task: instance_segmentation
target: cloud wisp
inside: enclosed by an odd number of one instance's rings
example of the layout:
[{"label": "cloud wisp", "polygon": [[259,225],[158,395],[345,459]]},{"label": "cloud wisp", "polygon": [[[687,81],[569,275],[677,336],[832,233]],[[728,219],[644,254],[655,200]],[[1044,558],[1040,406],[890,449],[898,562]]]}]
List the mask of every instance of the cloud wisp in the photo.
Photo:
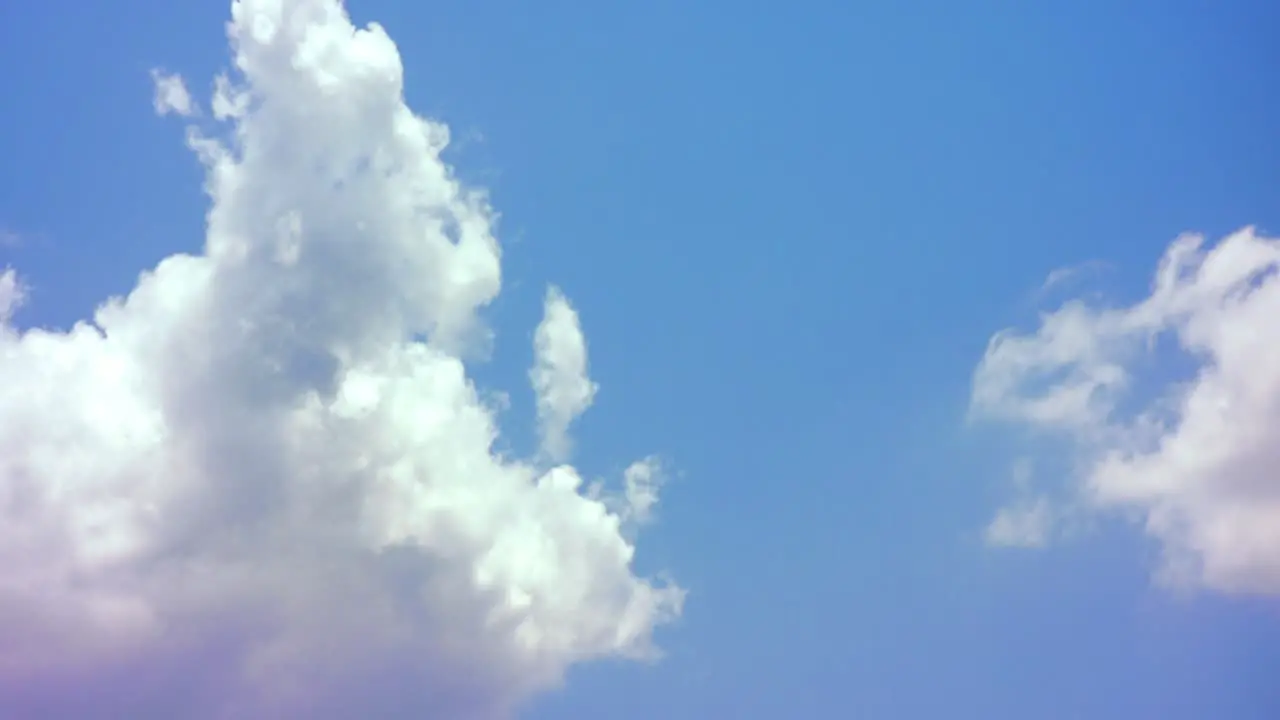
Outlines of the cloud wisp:
[{"label": "cloud wisp", "polygon": [[266,718],[441,717],[482,720],[507,717],[526,699],[559,683],[568,667],[600,657],[652,658],[654,629],[679,615],[684,591],[634,574],[634,529],[656,501],[656,463],[636,462],[612,493],[586,489],[569,459],[568,424],[588,406],[597,389],[586,375],[586,345],[574,311],[559,290],[550,292],[532,373],[548,457],[521,462],[495,453],[496,415],[469,380],[463,358],[488,336],[476,313],[500,293],[500,253],[486,196],[457,182],[439,155],[448,141],[447,127],[415,115],[402,100],[403,69],[395,45],[379,25],[355,28],[338,0],[236,0],[228,28],[235,74],[217,78],[207,117],[178,76],[157,73],[156,111],[188,119],[187,142],[204,166],[210,206],[203,253],[170,256],[141,276],[135,288],[64,333],[17,327],[24,285],[11,270],[0,277],[0,610],[0,717]]},{"label": "cloud wisp", "polygon": [[553,287],[548,290],[545,302],[544,317],[535,332],[535,363],[530,372],[530,378],[536,393],[543,452],[552,460],[561,461],[570,454],[569,427],[593,402],[598,386],[587,376],[587,351],[578,315],[558,288]]},{"label": "cloud wisp", "polygon": [[154,86],[153,107],[156,113],[162,116],[171,114],[175,114],[182,117],[190,117],[196,114],[197,107],[186,86],[185,82],[180,76],[166,73],[157,69],[151,73]]},{"label": "cloud wisp", "polygon": [[[1066,436],[1074,446],[1075,468],[1073,510],[1128,512],[1164,549],[1160,580],[1235,593],[1280,594],[1280,326],[1280,241],[1249,227],[1208,246],[1200,236],[1182,236],[1169,247],[1156,272],[1148,298],[1127,307],[1097,307],[1076,299],[1043,316],[1035,333],[1007,331],[994,336],[975,374],[971,409],[975,416],[1006,421]],[[1195,366],[1190,378],[1174,377],[1151,357],[1167,337],[1182,358]],[[1007,521],[1000,528],[1015,534]]]}]

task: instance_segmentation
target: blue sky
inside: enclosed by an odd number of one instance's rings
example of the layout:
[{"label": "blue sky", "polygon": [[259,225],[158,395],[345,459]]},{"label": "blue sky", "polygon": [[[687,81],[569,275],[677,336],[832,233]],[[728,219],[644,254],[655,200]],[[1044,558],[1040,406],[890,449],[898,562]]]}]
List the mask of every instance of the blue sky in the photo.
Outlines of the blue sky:
[{"label": "blue sky", "polygon": [[[656,631],[666,657],[650,666],[604,660],[572,668],[565,688],[537,696],[522,718],[865,718],[1276,718],[1280,704],[1271,671],[1280,660],[1276,595],[1172,590],[1152,583],[1157,544],[1132,523],[1108,514],[1087,532],[1038,550],[989,548],[982,530],[1010,493],[1009,466],[1025,450],[1005,427],[966,424],[972,375],[995,331],[1036,326],[1039,284],[1053,269],[1096,261],[1086,286],[1121,303],[1140,300],[1168,243],[1187,230],[1217,238],[1247,225],[1280,230],[1280,145],[1274,138],[1276,45],[1264,34],[1280,17],[1267,2],[1084,2],[1060,4],[800,2],[760,10],[711,2],[616,5],[349,1],[354,23],[381,22],[401,52],[408,106],[451,127],[454,143],[445,156],[465,181],[490,190],[503,250],[503,293],[481,314],[496,334],[491,360],[468,369],[481,387],[512,388],[501,441],[517,455],[537,449],[534,393],[522,390],[547,282],[563,288],[579,312],[600,394],[576,428],[577,466],[589,475],[619,474],[630,459],[656,451],[671,470],[656,524],[638,542],[637,572],[668,573],[689,592],[681,619]],[[225,3],[130,2],[99,6],[51,0],[0,8],[4,109],[0,116],[0,225],[20,240],[0,251],[31,287],[17,324],[65,328],[173,252],[198,252],[206,236],[203,174],[172,119],[154,117],[150,70],[180,73],[201,101],[228,62]]]}]

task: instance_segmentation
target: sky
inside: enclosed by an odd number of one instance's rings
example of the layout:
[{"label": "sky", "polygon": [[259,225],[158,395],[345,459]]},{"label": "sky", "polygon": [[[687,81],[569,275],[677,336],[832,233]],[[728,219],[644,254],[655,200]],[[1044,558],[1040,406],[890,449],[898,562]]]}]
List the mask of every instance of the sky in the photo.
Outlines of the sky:
[{"label": "sky", "polygon": [[1274,6],[1267,2],[887,3],[548,3],[358,0],[79,3],[51,0],[0,5],[0,569],[0,716],[184,718],[896,718],[1274,718],[1280,715],[1280,456],[1280,154]]}]

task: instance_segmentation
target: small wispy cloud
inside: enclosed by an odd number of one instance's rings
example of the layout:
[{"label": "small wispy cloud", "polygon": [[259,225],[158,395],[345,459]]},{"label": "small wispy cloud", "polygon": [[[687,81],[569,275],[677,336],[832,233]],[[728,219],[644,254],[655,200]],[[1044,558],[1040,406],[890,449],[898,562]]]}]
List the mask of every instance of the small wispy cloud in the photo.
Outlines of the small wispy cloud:
[{"label": "small wispy cloud", "polygon": [[1023,500],[1000,509],[985,530],[985,538],[988,544],[995,546],[1032,548],[1044,546],[1048,541],[1051,524],[1051,508],[1046,498],[1035,498],[1030,500]]},{"label": "small wispy cloud", "polygon": [[1035,470],[1033,458],[1021,457],[1011,467],[1009,479],[1015,498],[1012,502],[999,509],[984,531],[984,538],[989,545],[1000,547],[1016,547],[1029,548],[1042,547],[1048,543],[1054,522],[1054,511],[1047,497],[1037,491],[1035,484]]},{"label": "small wispy cloud", "polygon": [[182,117],[190,117],[198,114],[198,108],[187,88],[184,81],[179,75],[167,73],[159,69],[150,71],[154,86],[153,107],[157,114],[162,116],[170,114],[175,114]]},{"label": "small wispy cloud", "polygon": [[1053,292],[1062,291],[1091,277],[1095,277],[1104,271],[1109,270],[1111,266],[1101,261],[1095,260],[1063,268],[1054,269],[1046,276],[1039,289],[1039,295],[1043,296]]},{"label": "small wispy cloud", "polygon": [[543,450],[550,459],[557,462],[567,459],[571,450],[568,432],[571,423],[591,405],[599,388],[587,375],[587,350],[578,315],[558,288],[550,287],[546,294],[543,319],[535,331],[535,363],[529,374],[535,390]]}]

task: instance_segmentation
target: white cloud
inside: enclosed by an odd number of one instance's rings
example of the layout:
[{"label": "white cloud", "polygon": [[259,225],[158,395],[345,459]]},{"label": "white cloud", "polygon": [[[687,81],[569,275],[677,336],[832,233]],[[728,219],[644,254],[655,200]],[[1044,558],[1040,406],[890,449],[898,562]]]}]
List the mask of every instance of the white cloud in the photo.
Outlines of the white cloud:
[{"label": "white cloud", "polygon": [[989,545],[1000,547],[1017,547],[1034,548],[1046,545],[1056,520],[1054,510],[1046,496],[1035,492],[1035,463],[1030,457],[1021,457],[1011,466],[1010,481],[1016,499],[998,511],[985,529],[984,538]]},{"label": "white cloud", "polygon": [[[403,105],[399,53],[380,27],[353,28],[337,0],[238,0],[228,27],[239,79],[217,83],[215,113],[231,123],[225,142],[188,129],[188,142],[206,167],[211,208],[203,254],[171,256],[143,276],[128,297],[113,299],[67,333],[15,329],[6,319],[21,293],[15,274],[0,276],[0,521],[0,717],[79,716],[216,718],[413,716],[486,719],[504,717],[529,696],[559,683],[568,666],[601,657],[652,657],[652,631],[679,614],[684,591],[635,576],[627,514],[581,488],[579,472],[566,464],[550,470],[495,454],[495,416],[469,381],[461,354],[484,332],[475,314],[500,292],[499,252],[485,195],[462,187],[439,157],[449,133]],[[552,294],[538,351],[551,377],[541,388],[559,428],[584,408],[585,348],[571,308]],[[655,496],[637,489],[636,507],[650,508]],[[185,115],[172,94],[164,105]],[[648,487],[627,473],[626,486]]]},{"label": "white cloud", "polygon": [[25,299],[25,287],[18,278],[16,273],[13,269],[9,268],[0,273],[0,322],[7,322]]},{"label": "white cloud", "polygon": [[543,449],[547,456],[556,461],[566,460],[570,452],[569,425],[592,404],[598,387],[587,375],[587,350],[578,315],[558,288],[551,287],[546,294],[544,316],[535,333],[535,363],[529,374],[536,393]]},{"label": "white cloud", "polygon": [[156,113],[162,116],[172,113],[184,117],[190,117],[198,113],[198,109],[191,96],[183,80],[179,75],[166,73],[159,70],[153,70],[151,74],[154,86],[153,106]]},{"label": "white cloud", "polygon": [[[1196,584],[1228,592],[1280,593],[1280,380],[1280,241],[1246,228],[1207,248],[1200,237],[1186,236],[1175,241],[1162,260],[1147,298],[1129,307],[1100,309],[1075,301],[1044,317],[1037,332],[1023,336],[1009,331],[996,336],[975,374],[972,409],[977,414],[1065,432],[1078,447],[1078,500],[1097,510],[1120,509],[1136,513],[1164,549],[1162,580]],[[1169,336],[1197,368],[1191,380],[1175,381],[1138,369],[1160,336]],[[1134,385],[1158,387],[1150,403],[1123,392]]]},{"label": "white cloud", "polygon": [[1024,500],[1000,509],[985,530],[985,538],[988,543],[995,546],[1016,547],[1040,547],[1046,544],[1051,525],[1051,510],[1047,500],[1041,497],[1028,501]]},{"label": "white cloud", "polygon": [[662,470],[655,458],[634,462],[624,473],[624,489],[626,504],[621,516],[640,524],[649,522],[658,501],[658,494],[662,479]]}]

